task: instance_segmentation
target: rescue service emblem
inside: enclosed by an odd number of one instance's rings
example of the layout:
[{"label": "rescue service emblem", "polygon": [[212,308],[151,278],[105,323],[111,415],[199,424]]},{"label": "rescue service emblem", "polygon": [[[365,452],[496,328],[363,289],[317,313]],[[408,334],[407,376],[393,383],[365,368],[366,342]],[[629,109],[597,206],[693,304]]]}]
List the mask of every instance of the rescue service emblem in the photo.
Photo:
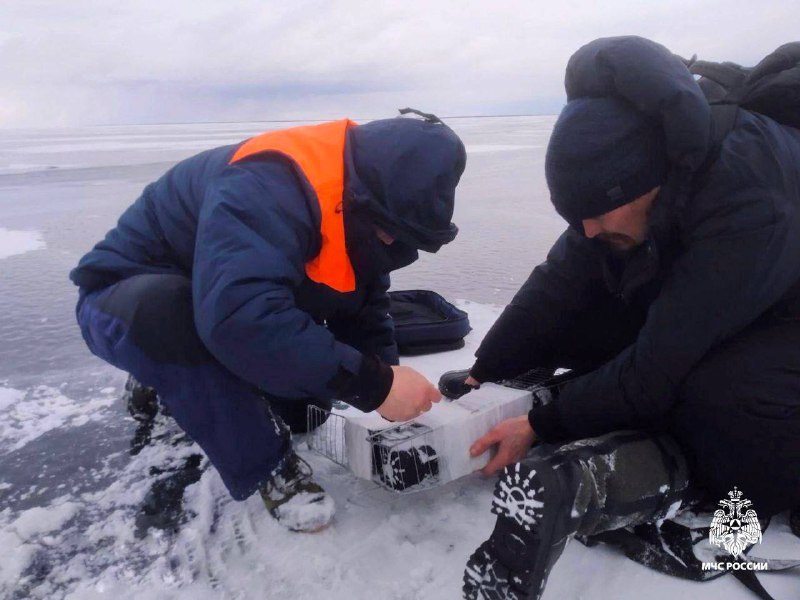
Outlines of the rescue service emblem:
[{"label": "rescue service emblem", "polygon": [[724,499],[719,502],[720,508],[715,511],[711,522],[709,538],[711,544],[718,547],[722,547],[733,556],[740,556],[749,546],[762,542],[762,530],[755,510],[751,507],[753,502],[742,497],[742,492],[735,487],[732,492],[728,492],[729,500]]}]

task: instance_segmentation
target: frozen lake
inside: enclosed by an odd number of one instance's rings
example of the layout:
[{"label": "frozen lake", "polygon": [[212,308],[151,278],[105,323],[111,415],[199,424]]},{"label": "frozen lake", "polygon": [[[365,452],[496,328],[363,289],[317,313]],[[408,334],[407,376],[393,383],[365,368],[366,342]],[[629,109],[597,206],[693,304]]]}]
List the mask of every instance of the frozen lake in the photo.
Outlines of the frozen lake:
[{"label": "frozen lake", "polygon": [[[269,519],[257,497],[242,503],[232,503],[212,469],[187,491],[188,521],[177,535],[135,535],[135,517],[149,488],[148,472],[181,464],[196,448],[137,445],[136,428],[119,399],[125,376],[91,356],[81,339],[72,314],[77,294],[66,274],[148,184],[179,159],[211,146],[235,142],[270,127],[262,123],[228,124],[108,127],[77,130],[4,132],[0,137],[0,544],[0,598],[150,598],[457,598],[466,558],[491,531],[490,498],[492,482],[471,477],[412,496],[396,496],[354,479],[337,466],[305,453],[338,503],[337,519],[331,529],[312,537],[288,533]],[[456,119],[450,123],[462,137],[470,154],[453,218],[461,230],[458,239],[436,255],[429,255],[394,277],[394,288],[430,288],[460,302],[470,313],[475,328],[463,351],[407,361],[434,380],[446,369],[468,366],[482,335],[534,266],[541,260],[564,226],[549,204],[543,173],[544,151],[554,117]],[[679,597],[747,598],[731,577],[700,586],[653,574],[604,548],[587,549],[572,543],[553,574],[546,598],[639,598],[643,589],[651,600]],[[785,554],[792,545],[784,517],[770,528],[761,554]],[[797,576],[769,576],[764,583],[776,593],[796,590]],[[170,423],[164,422],[156,433],[170,435]]]}]

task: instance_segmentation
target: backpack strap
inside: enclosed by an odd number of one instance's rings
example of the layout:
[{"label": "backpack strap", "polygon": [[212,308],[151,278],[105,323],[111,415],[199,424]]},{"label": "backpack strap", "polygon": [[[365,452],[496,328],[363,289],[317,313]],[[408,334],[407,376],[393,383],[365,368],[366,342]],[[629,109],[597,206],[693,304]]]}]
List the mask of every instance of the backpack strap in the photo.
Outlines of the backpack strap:
[{"label": "backpack strap", "polygon": [[691,74],[700,76],[698,83],[711,104],[725,100],[731,91],[741,89],[751,70],[731,62],[725,62],[719,63],[707,61],[699,61],[695,60],[688,66]]},{"label": "backpack strap", "polygon": [[712,105],[720,103],[735,104],[748,110],[762,114],[784,125],[800,128],[800,42],[791,42],[782,46],[767,56],[754,67],[743,67],[730,61],[720,63],[692,60],[687,62],[687,67],[692,74],[700,77],[697,82],[707,99]]},{"label": "backpack strap", "polygon": [[750,590],[756,594],[761,600],[775,600],[773,596],[766,590],[753,571],[733,571],[733,576],[742,583]]},{"label": "backpack strap", "polygon": [[[731,572],[735,578],[758,596],[762,600],[775,600],[764,587],[754,571],[739,570]],[[767,572],[774,572],[787,570],[800,567],[800,560],[768,559],[764,559],[752,556],[747,556],[745,560],[740,562],[767,563],[768,567]]]},{"label": "backpack strap", "polygon": [[719,103],[721,104],[711,104],[711,131],[709,151],[703,163],[695,173],[703,173],[718,159],[723,141],[734,128],[739,109],[736,104]]},{"label": "backpack strap", "polygon": [[678,578],[699,582],[715,579],[724,575],[726,571],[703,571],[700,563],[692,552],[693,543],[688,528],[685,533],[685,537],[677,544],[674,539],[670,546],[671,553],[664,550],[661,534],[654,522],[637,526],[633,530],[625,529],[613,530],[593,535],[587,539],[580,539],[589,546],[599,542],[620,548],[627,558],[656,571]]},{"label": "backpack strap", "polygon": [[[660,527],[653,523],[649,523],[637,526],[632,529],[620,529],[593,535],[587,538],[578,538],[588,546],[600,542],[621,548],[626,557],[647,567],[665,574],[697,582],[707,581],[730,573],[762,600],[775,600],[763,586],[754,571],[739,570],[727,571],[709,571],[703,570],[701,561],[694,555],[693,547],[699,540],[708,538],[708,528],[701,528],[694,530],[669,520],[665,520]],[[743,558],[735,559],[739,562],[767,563],[767,572],[780,572],[800,567],[800,559],[765,559],[749,555]],[[719,556],[714,558],[714,562],[729,562],[731,557]]]}]

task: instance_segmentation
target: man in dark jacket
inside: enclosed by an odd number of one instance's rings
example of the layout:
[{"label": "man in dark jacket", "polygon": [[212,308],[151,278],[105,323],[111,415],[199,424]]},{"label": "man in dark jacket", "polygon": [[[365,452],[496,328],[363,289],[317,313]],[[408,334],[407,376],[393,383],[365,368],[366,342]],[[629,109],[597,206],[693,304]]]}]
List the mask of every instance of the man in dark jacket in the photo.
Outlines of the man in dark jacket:
[{"label": "man in dark jacket", "polygon": [[90,351],[151,387],[176,421],[203,449],[233,497],[240,501],[259,490],[270,513],[290,529],[307,531],[326,526],[333,514],[333,502],[311,478],[310,468],[292,451],[289,433],[275,412],[303,415],[309,402],[328,407],[334,397],[365,411],[375,410],[391,421],[416,417],[441,398],[435,388],[418,372],[399,365],[388,301],[389,272],[414,262],[420,249],[435,252],[458,233],[451,221],[455,189],[465,165],[465,148],[453,131],[439,121],[396,118],[358,126],[348,120],[265,133],[238,145],[216,148],[182,161],[151,185],[69,276],[81,291],[76,314]]},{"label": "man in dark jacket", "polygon": [[[569,368],[580,374],[555,390],[549,402],[537,402],[527,417],[504,422],[473,446],[474,455],[496,446],[497,453],[484,471],[489,475],[506,466],[495,492],[496,529],[468,562],[464,587],[467,597],[540,598],[548,572],[571,533],[591,534],[657,519],[673,513],[692,487],[716,502],[738,486],[763,518],[800,504],[800,132],[759,114],[736,108],[726,129],[682,61],[657,44],[637,37],[600,39],[580,49],[569,62],[566,77],[568,101],[555,126],[547,151],[546,174],[553,204],[569,226],[498,319],[482,343],[466,383],[472,385],[514,377],[534,367]],[[527,459],[525,455],[535,441],[541,442]]]}]

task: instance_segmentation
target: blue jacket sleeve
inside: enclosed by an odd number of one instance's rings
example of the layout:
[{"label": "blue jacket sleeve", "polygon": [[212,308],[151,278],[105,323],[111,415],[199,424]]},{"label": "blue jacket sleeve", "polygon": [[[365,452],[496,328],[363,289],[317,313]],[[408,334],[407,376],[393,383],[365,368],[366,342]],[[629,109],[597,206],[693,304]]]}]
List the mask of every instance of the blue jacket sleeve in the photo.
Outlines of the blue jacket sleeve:
[{"label": "blue jacket sleeve", "polygon": [[276,162],[266,163],[254,161],[231,166],[209,188],[199,217],[193,274],[193,293],[196,325],[201,338],[214,356],[233,373],[275,395],[289,397],[340,397],[365,410],[376,408],[388,393],[386,371],[372,361],[366,361],[359,351],[335,339],[334,335],[295,305],[293,288],[303,282],[305,262],[313,256],[318,243],[314,216],[295,176],[286,165]]},{"label": "blue jacket sleeve", "polygon": [[352,346],[365,354],[375,355],[388,365],[399,365],[399,357],[394,332],[394,323],[389,313],[390,303],[388,292],[390,285],[390,279],[388,274],[369,285],[365,303],[361,310],[351,318],[344,318],[332,319],[328,321],[328,328],[333,332],[337,339]]},{"label": "blue jacket sleeve", "polygon": [[800,212],[794,202],[800,187],[774,153],[769,152],[769,141],[759,137],[757,121],[750,117],[748,126],[731,135],[722,156],[701,191],[690,201],[687,248],[673,264],[659,296],[652,304],[636,342],[600,368],[565,385],[556,400],[532,411],[531,422],[546,441],[560,441],[601,435],[617,429],[646,426],[657,422],[672,408],[683,379],[710,350],[749,325],[780,300],[800,276]]}]

